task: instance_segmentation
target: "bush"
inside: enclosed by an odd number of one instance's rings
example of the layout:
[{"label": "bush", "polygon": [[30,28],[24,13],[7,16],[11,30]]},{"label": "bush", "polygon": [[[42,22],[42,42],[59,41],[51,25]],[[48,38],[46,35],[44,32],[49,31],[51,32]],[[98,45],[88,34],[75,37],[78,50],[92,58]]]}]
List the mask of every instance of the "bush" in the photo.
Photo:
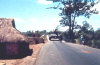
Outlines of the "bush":
[{"label": "bush", "polygon": [[96,48],[100,48],[100,40],[94,40],[95,46]]},{"label": "bush", "polygon": [[88,40],[86,43],[86,45],[91,46],[92,46],[92,40]]},{"label": "bush", "polygon": [[98,31],[95,31],[95,36],[94,37],[95,39],[99,39],[100,41],[100,30],[96,30]]}]

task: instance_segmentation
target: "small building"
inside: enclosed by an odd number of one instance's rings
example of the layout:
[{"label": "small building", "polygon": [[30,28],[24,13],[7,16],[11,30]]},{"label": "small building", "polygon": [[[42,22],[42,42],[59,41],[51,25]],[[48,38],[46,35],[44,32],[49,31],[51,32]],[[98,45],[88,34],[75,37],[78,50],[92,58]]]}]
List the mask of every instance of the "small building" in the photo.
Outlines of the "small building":
[{"label": "small building", "polygon": [[27,54],[29,50],[29,43],[27,42],[27,38],[22,34],[20,33],[22,32],[20,32],[16,29],[14,19],[0,18],[0,56],[18,56]]}]

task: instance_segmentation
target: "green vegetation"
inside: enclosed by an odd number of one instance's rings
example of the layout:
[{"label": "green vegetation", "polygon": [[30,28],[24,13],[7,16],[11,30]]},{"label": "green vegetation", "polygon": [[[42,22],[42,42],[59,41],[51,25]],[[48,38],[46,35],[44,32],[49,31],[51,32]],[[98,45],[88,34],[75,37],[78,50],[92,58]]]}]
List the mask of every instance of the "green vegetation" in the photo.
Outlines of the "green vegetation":
[{"label": "green vegetation", "polygon": [[[79,31],[74,31],[74,37],[73,37],[75,41],[71,41],[74,42],[81,44],[86,45],[97,48],[100,48],[100,29],[99,29],[95,31],[94,30],[92,26],[90,25],[89,24],[87,21],[83,21],[83,25],[81,27]],[[62,33],[63,39],[68,42],[70,42],[68,31],[66,31]]]},{"label": "green vegetation", "polygon": [[[59,15],[63,18],[59,21],[62,26],[68,26],[69,28],[67,33],[65,34],[69,33],[68,34],[69,41],[74,41],[74,30],[78,28],[80,28],[80,27],[75,20],[77,18],[75,17],[83,16],[87,18],[91,18],[89,17],[93,14],[98,14],[98,10],[97,12],[96,9],[92,10],[90,9],[93,8],[98,2],[98,0],[46,0],[48,1],[59,2],[58,6],[56,7],[51,7],[55,9],[59,8],[62,12],[59,14]],[[65,7],[59,7],[59,4],[61,4]]]},{"label": "green vegetation", "polygon": [[34,31],[36,32],[32,31],[23,32],[21,33],[29,37],[41,37],[41,35],[46,34],[46,30],[41,30],[43,31]]},{"label": "green vegetation", "polygon": [[[92,8],[100,1],[98,0],[46,0],[48,1],[59,2],[58,6],[56,7],[51,7],[55,9],[59,8],[62,12],[61,11],[60,16],[63,18],[59,21],[62,26],[68,26],[69,28],[68,30],[62,33],[63,38],[65,41],[72,42],[76,42],[75,39],[79,41],[80,44],[82,44],[98,48],[100,48],[100,29],[95,31],[94,30],[92,26],[90,25],[89,24],[87,21],[84,21],[82,26],[78,25],[76,21],[75,22],[76,17],[83,16],[87,18],[91,18],[89,17],[93,14],[98,14],[98,10],[97,12],[96,9],[92,10],[90,9]],[[61,4],[65,7],[59,7],[59,4]],[[78,31],[76,30],[77,28],[78,30]]]},{"label": "green vegetation", "polygon": [[95,4],[94,0],[66,0],[68,1],[64,0],[63,1],[59,1],[65,6],[63,8],[59,8],[63,11],[60,13],[60,16],[62,16],[62,20],[60,20],[60,24],[64,26],[68,26],[69,27],[68,32],[70,41],[74,41],[74,36],[73,38],[74,34],[74,30],[78,28],[80,28],[80,27],[75,20],[77,18],[75,17],[83,16],[88,18],[93,14],[97,14],[99,13],[95,10],[91,10],[92,6],[93,8],[96,3]]}]

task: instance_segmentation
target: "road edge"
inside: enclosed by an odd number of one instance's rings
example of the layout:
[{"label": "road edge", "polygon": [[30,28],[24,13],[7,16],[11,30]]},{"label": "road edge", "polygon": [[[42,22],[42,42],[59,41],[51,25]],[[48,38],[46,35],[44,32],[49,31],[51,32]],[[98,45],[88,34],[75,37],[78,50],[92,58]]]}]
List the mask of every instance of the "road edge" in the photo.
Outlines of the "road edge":
[{"label": "road edge", "polygon": [[34,57],[36,58],[33,63],[33,65],[36,65],[36,62],[37,60],[41,49],[46,43],[42,45],[37,51],[38,52],[33,53],[37,56]]}]

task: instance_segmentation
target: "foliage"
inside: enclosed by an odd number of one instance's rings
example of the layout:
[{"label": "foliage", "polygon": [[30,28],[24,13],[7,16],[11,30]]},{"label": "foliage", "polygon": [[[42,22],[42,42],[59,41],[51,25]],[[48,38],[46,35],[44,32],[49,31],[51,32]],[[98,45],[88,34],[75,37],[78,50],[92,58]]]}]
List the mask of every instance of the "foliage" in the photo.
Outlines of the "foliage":
[{"label": "foliage", "polygon": [[[89,24],[87,21],[83,21],[83,26],[81,26],[81,28],[78,32],[79,40],[81,44],[81,41],[84,41],[84,43],[82,44],[92,46],[92,41],[94,37],[94,31],[92,26],[90,25]],[[83,39],[80,38],[83,37]]]},{"label": "foliage", "polygon": [[[81,16],[81,15],[86,17],[89,18],[90,16],[90,15],[99,13],[95,10],[97,9],[93,10],[90,9],[96,4],[94,1],[95,0],[68,0],[66,1],[62,1],[62,5],[63,3],[64,7],[59,9],[63,10],[62,11],[62,13],[60,13],[60,16],[63,16],[62,19],[61,21],[60,19],[61,25],[65,26],[69,26],[69,31],[70,39],[74,38],[73,37],[73,30],[81,27],[77,24],[76,25],[75,19],[76,17]],[[89,25],[85,25],[83,26],[87,26]],[[87,27],[82,27],[85,28]]]},{"label": "foliage", "polygon": [[27,32],[23,32],[21,33],[27,36],[32,37],[34,36],[34,32],[32,31],[28,31]]},{"label": "foliage", "polygon": [[94,47],[99,48],[100,48],[100,29],[99,29],[95,31],[94,36]]},{"label": "foliage", "polygon": [[[70,39],[69,32],[67,31],[63,32],[62,33],[63,40],[68,41],[66,42],[71,42],[75,43],[75,40]],[[75,36],[72,37],[75,39]]]},{"label": "foliage", "polygon": [[98,48],[100,48],[100,30],[99,29],[96,31],[94,31],[91,25],[88,25],[90,24],[86,21],[84,21],[83,24],[84,25],[80,27],[82,28],[78,31],[77,35],[80,42],[80,44],[82,40],[80,39],[81,35],[83,35],[84,41],[84,43],[82,44],[86,45]]},{"label": "foliage", "polygon": [[95,39],[98,40],[100,40],[100,30],[95,31],[95,32],[94,36],[95,34]]},{"label": "foliage", "polygon": [[[95,8],[95,10],[91,10],[92,7],[95,7],[93,6],[99,2],[97,1],[98,2],[94,2],[97,0],[50,0],[48,1],[59,2],[61,3],[65,6],[63,7],[58,8],[62,11],[59,15],[62,16],[62,20],[60,20],[61,25],[64,26],[68,26],[69,28],[69,37],[70,35],[69,39],[73,39],[73,34],[74,36],[73,30],[81,27],[76,23],[75,18],[80,16],[84,16],[88,18],[90,17],[90,15],[94,14],[98,14],[98,10],[97,12]],[[51,7],[55,9],[56,9],[60,6],[59,5],[56,7]]]},{"label": "foliage", "polygon": [[39,37],[42,35],[47,33],[46,30],[41,30],[43,31],[34,31],[36,32],[32,31],[22,32],[22,34],[23,34],[30,37],[35,37],[35,36],[37,33]]},{"label": "foliage", "polygon": [[100,39],[98,40],[95,39],[94,42],[95,46],[94,44],[94,47],[99,48],[100,48]]},{"label": "foliage", "polygon": [[40,35],[46,34],[48,32],[45,30],[41,30],[43,31],[39,31]]},{"label": "foliage", "polygon": [[[61,7],[59,8],[59,5],[56,7],[50,7],[56,9],[57,9],[58,7],[62,12],[58,15],[62,16],[62,19],[59,21],[62,26],[68,26],[69,27],[69,31],[65,32],[63,32],[63,35],[64,39],[68,41],[68,38],[70,40],[76,38],[78,38],[80,40],[81,35],[83,35],[84,41],[84,43],[85,45],[94,46],[98,48],[100,48],[100,29],[96,31],[94,31],[93,27],[86,21],[83,22],[83,26],[78,25],[76,21],[75,20],[76,17],[83,16],[89,18],[91,18],[89,17],[93,14],[98,14],[98,11],[96,9],[92,10],[91,8],[93,8],[100,0],[50,0],[48,1],[58,2],[62,3],[64,6],[65,7]],[[73,31],[76,29],[80,29],[77,33],[73,34],[75,33]],[[77,36],[74,36],[75,35]]]}]

